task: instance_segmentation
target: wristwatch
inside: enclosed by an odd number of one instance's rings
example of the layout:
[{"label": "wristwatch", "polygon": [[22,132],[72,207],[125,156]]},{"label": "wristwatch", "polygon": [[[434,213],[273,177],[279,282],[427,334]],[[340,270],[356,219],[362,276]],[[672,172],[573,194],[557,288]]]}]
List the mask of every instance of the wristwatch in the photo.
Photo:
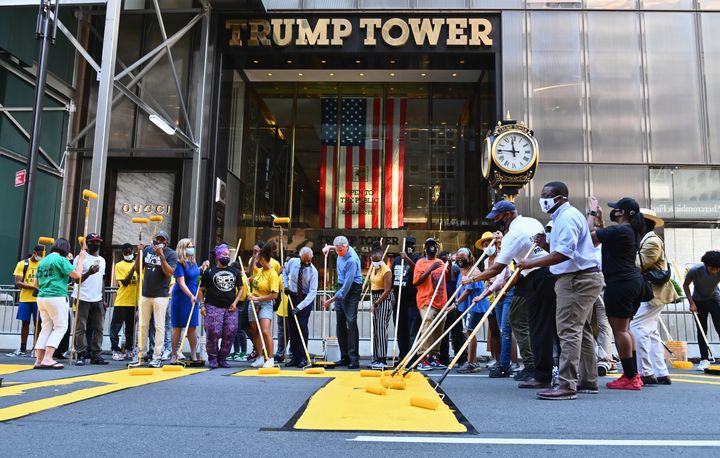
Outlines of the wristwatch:
[{"label": "wristwatch", "polygon": [[593,210],[592,210],[588,212],[588,214],[594,217],[598,216],[597,215],[597,212]]}]

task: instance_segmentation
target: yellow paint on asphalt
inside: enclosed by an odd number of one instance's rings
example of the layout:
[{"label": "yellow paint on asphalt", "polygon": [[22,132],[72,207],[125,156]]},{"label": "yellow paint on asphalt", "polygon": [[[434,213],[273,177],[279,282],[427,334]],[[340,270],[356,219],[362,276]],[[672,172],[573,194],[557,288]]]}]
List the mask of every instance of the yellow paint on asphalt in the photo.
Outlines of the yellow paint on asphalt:
[{"label": "yellow paint on asphalt", "polygon": [[33,369],[33,365],[29,364],[0,364],[0,375],[6,375],[15,373],[27,370]]},{"label": "yellow paint on asphalt", "polygon": [[[388,389],[386,395],[379,395],[366,392],[366,386],[380,383],[378,378],[360,377],[359,371],[328,371],[324,374],[306,374],[300,371],[282,371],[277,375],[262,375],[262,377],[273,377],[332,378],[330,382],[315,393],[310,399],[306,408],[294,426],[295,429],[308,430],[430,432],[463,433],[468,430],[457,418],[449,406],[444,403],[423,375],[416,373],[406,379],[407,385],[405,390]],[[438,410],[429,410],[411,406],[409,398],[417,396],[430,399],[437,399],[439,405]],[[233,374],[236,376],[260,376],[255,370],[248,370]]]},{"label": "yellow paint on asphalt", "polygon": [[[18,403],[4,408],[0,408],[0,421],[6,421],[65,405],[125,389],[174,379],[205,371],[208,369],[186,369],[180,372],[164,372],[160,369],[154,369],[154,374],[147,376],[132,376],[125,370],[106,372],[83,376],[65,378],[40,382],[26,383],[0,388],[0,398],[17,397]],[[81,382],[97,383],[102,385],[86,388],[81,388],[67,393],[35,400],[29,400],[31,390],[41,388],[67,386]],[[23,398],[29,399],[24,403]]]}]

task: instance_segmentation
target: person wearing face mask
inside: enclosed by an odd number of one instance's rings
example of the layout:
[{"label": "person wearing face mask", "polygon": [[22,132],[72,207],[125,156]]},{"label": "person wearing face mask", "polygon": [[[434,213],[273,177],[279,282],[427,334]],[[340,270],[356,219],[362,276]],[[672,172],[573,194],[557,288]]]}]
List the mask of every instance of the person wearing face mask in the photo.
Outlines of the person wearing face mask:
[{"label": "person wearing face mask", "polygon": [[[324,310],[329,310],[330,305],[335,303],[335,307],[337,322],[337,335],[342,359],[336,362],[335,366],[346,366],[350,369],[359,369],[359,332],[357,322],[357,314],[362,288],[363,280],[360,261],[358,256],[354,249],[350,247],[348,239],[343,236],[337,236],[332,243],[337,254],[337,274],[338,288],[334,296],[323,303]],[[322,250],[327,253],[330,247],[326,247]]]},{"label": "person wearing face mask", "polygon": [[[449,364],[451,359],[449,353],[451,343],[455,353],[459,352],[466,339],[460,326],[456,326],[451,328],[449,333],[442,340],[440,344],[440,351],[439,360],[445,365]],[[449,272],[449,277],[446,283],[446,291],[447,297],[451,297],[457,287],[458,278],[461,276],[460,268],[455,261],[456,254],[448,251],[444,251],[440,253],[439,258],[443,263],[448,262]],[[448,330],[459,315],[457,308],[453,307],[446,314],[443,332]],[[466,352],[464,352],[457,361],[457,365],[462,366],[467,362]]]},{"label": "person wearing face mask", "polygon": [[[209,368],[230,368],[227,359],[238,328],[238,320],[237,307],[246,295],[246,290],[239,270],[230,264],[229,247],[222,242],[212,250],[211,255],[214,260],[214,265],[203,271],[199,287],[198,300],[201,304],[200,312],[205,319],[204,323],[207,339],[206,346]],[[221,344],[217,345],[221,338]]]},{"label": "person wearing face mask", "polygon": [[[515,301],[523,301],[522,305],[527,311],[527,316],[532,354],[532,364],[529,369],[525,355],[521,355],[529,375],[532,369],[532,377],[520,382],[518,387],[530,389],[550,387],[552,381],[553,359],[553,343],[555,336],[555,294],[553,290],[555,279],[547,268],[534,267],[523,270],[514,287]],[[534,235],[545,230],[543,225],[536,219],[519,215],[514,204],[506,200],[501,200],[495,204],[486,218],[494,221],[505,234],[502,238],[502,247],[493,264],[480,274],[474,277],[475,281],[488,279],[501,274],[512,262],[519,263],[532,248]],[[540,247],[534,247],[527,259],[540,259],[548,253]]]},{"label": "person wearing face mask", "polygon": [[606,284],[604,299],[607,316],[611,326],[624,372],[623,376],[608,383],[607,387],[611,389],[640,390],[643,384],[637,369],[634,339],[630,331],[630,321],[643,300],[645,283],[635,262],[640,242],[645,234],[645,223],[638,204],[633,198],[625,197],[614,203],[607,204],[612,208],[609,219],[617,224],[596,230],[596,220],[600,207],[597,199],[591,196],[588,200],[589,213],[587,220],[594,246],[602,245],[602,270]]},{"label": "person wearing face mask", "polygon": [[190,347],[191,358],[193,361],[197,360],[197,335],[196,330],[199,323],[199,312],[198,307],[193,307],[196,300],[195,296],[198,288],[198,279],[200,275],[200,269],[195,260],[195,247],[191,239],[185,238],[179,241],[176,250],[178,261],[174,273],[176,281],[172,291],[172,297],[170,307],[170,314],[172,330],[171,355],[171,364],[177,363],[178,358],[177,351],[184,329],[190,319],[187,336]]},{"label": "person wearing face mask", "polygon": [[[20,347],[15,351],[6,355],[9,357],[18,357],[27,355],[27,344],[29,333],[30,321],[35,322],[38,315],[37,302],[35,295],[36,290],[34,285],[35,275],[39,263],[42,259],[45,247],[41,245],[36,245],[32,255],[25,259],[18,262],[13,273],[16,288],[20,289],[20,297],[16,319],[21,321],[21,328]],[[34,338],[36,341],[40,329],[34,329]],[[38,328],[40,324],[38,321]]]},{"label": "person wearing face mask", "polygon": [[[450,279],[450,270],[444,268],[445,264],[437,258],[439,243],[431,237],[424,242],[426,257],[419,259],[415,264],[413,282],[417,289],[417,305],[422,318],[421,333],[427,332],[433,320],[447,301],[446,281]],[[417,369],[423,371],[427,371],[435,369],[445,369],[446,367],[439,359],[439,344],[432,348],[427,357],[418,364]],[[445,318],[443,317],[440,323],[420,347],[416,354],[420,355],[424,354],[443,332]]]},{"label": "person wearing face mask", "polygon": [[297,326],[292,318],[288,322],[288,328],[292,357],[291,361],[287,362],[285,367],[304,367],[310,363],[306,359],[302,341],[307,345],[309,336],[308,323],[318,289],[318,271],[312,263],[313,255],[312,249],[308,247],[302,247],[299,253],[299,257],[290,259],[285,265],[282,275],[283,284],[287,285],[286,294],[292,302],[293,307],[289,307],[289,313],[297,318],[302,334],[298,332]]},{"label": "person wearing face mask", "polygon": [[166,231],[161,230],[155,235],[152,246],[138,246],[139,250],[143,255],[143,266],[144,270],[139,315],[139,352],[143,354],[147,353],[150,318],[153,317],[155,330],[154,339],[155,344],[150,367],[162,367],[161,358],[164,352],[165,320],[169,299],[169,291],[170,281],[178,262],[177,253],[169,247],[170,237]]},{"label": "person wearing face mask", "polygon": [[[98,233],[91,233],[86,236],[87,254],[83,269],[82,282],[79,292],[76,285],[73,294],[73,300],[79,297],[76,329],[74,339],[74,346],[77,353],[77,365],[84,365],[88,357],[91,364],[105,365],[109,363],[101,358],[105,309],[103,301],[104,279],[106,264],[104,258],[99,255],[100,247],[103,240]],[[90,343],[87,338],[88,334],[92,334]]]},{"label": "person wearing face mask", "polygon": [[[128,358],[132,358],[134,350],[134,327],[137,301],[138,287],[137,267],[135,263],[134,248],[131,244],[125,243],[122,248],[123,259],[114,265],[115,277],[118,288],[115,298],[112,318],[110,326],[110,336],[112,355],[112,359],[118,361]],[[125,348],[121,349],[120,344],[119,333],[124,324],[125,328]]]},{"label": "person wearing face mask", "polygon": [[516,266],[523,270],[550,267],[550,272],[556,276],[554,289],[557,297],[556,324],[560,345],[559,370],[558,383],[551,388],[536,393],[540,399],[557,400],[569,400],[577,398],[577,392],[594,394],[598,392],[597,379],[597,361],[591,320],[595,302],[604,285],[603,275],[600,269],[600,260],[594,245],[586,217],[568,202],[569,190],[563,182],[550,182],[543,186],[539,202],[542,210],[552,216],[553,228],[548,237],[542,229],[533,240],[550,253],[540,257],[519,261]]},{"label": "person wearing face mask", "polygon": [[373,245],[371,253],[372,267],[372,274],[370,279],[372,300],[371,311],[374,326],[373,359],[369,367],[373,369],[383,369],[387,363],[388,327],[392,314],[392,310],[395,303],[392,287],[392,272],[383,259],[383,251],[379,244]]},{"label": "person wearing face mask", "polygon": [[[419,328],[420,318],[416,303],[416,295],[417,291],[412,281],[415,263],[420,257],[416,252],[416,239],[412,236],[407,236],[404,251],[394,258],[392,266],[394,298],[400,301],[399,314],[397,301],[393,306],[393,318],[397,324],[397,342],[398,360],[402,360],[410,349],[411,343]],[[403,292],[399,295],[399,290],[402,285]]]},{"label": "person wearing face mask", "polygon": [[[476,282],[466,285],[462,285],[462,278],[467,276],[474,262],[471,252],[468,248],[460,248],[456,255],[456,263],[460,270],[456,282],[458,293],[456,301],[456,305],[450,305],[461,313],[470,308],[472,309],[465,316],[463,324],[466,338],[478,324],[481,318],[490,306],[487,296],[486,289],[483,282]],[[477,359],[477,339],[473,338],[469,343],[467,347],[467,362],[458,369],[458,373],[474,373],[480,371]]]},{"label": "person wearing face mask", "polygon": [[[257,256],[256,261],[260,266],[254,270],[251,286],[251,291],[248,297],[251,302],[250,308],[254,303],[255,313],[250,310],[250,336],[253,341],[254,348],[261,352],[263,347],[262,340],[267,350],[268,360],[262,354],[252,363],[252,367],[274,367],[275,363],[273,348],[272,326],[274,301],[278,298],[282,287],[280,277],[271,264],[274,242],[268,242],[262,247]],[[227,344],[232,345],[232,339]]]}]

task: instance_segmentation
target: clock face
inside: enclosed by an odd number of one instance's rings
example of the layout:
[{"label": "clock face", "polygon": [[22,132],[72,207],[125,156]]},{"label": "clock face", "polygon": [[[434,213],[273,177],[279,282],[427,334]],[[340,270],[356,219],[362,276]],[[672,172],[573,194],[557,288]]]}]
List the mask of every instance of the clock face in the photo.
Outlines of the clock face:
[{"label": "clock face", "polygon": [[536,159],[537,149],[537,144],[533,138],[521,132],[510,131],[499,135],[495,143],[493,154],[496,165],[507,172],[514,173],[524,172],[532,166]]},{"label": "clock face", "polygon": [[490,170],[490,166],[492,146],[492,142],[489,135],[485,139],[483,146],[481,162],[482,173],[484,178],[487,179],[489,178]]}]

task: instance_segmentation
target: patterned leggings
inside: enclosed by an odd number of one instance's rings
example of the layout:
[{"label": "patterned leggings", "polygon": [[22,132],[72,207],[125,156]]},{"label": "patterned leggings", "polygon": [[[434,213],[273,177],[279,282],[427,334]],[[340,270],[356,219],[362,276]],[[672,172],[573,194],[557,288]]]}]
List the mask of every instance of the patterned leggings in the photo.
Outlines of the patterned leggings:
[{"label": "patterned leggings", "polygon": [[[383,360],[387,357],[388,335],[388,326],[393,313],[393,307],[395,303],[395,298],[392,290],[384,301],[376,308],[374,315],[374,331],[373,356],[375,360]],[[372,298],[374,302],[382,295],[383,291],[372,291]]]},{"label": "patterned leggings", "polygon": [[[206,315],[204,323],[206,334],[206,349],[210,363],[221,363],[225,361],[229,353],[238,329],[238,312],[231,313],[228,308],[220,308],[206,303]],[[218,339],[223,339],[219,348],[218,347]]]}]

